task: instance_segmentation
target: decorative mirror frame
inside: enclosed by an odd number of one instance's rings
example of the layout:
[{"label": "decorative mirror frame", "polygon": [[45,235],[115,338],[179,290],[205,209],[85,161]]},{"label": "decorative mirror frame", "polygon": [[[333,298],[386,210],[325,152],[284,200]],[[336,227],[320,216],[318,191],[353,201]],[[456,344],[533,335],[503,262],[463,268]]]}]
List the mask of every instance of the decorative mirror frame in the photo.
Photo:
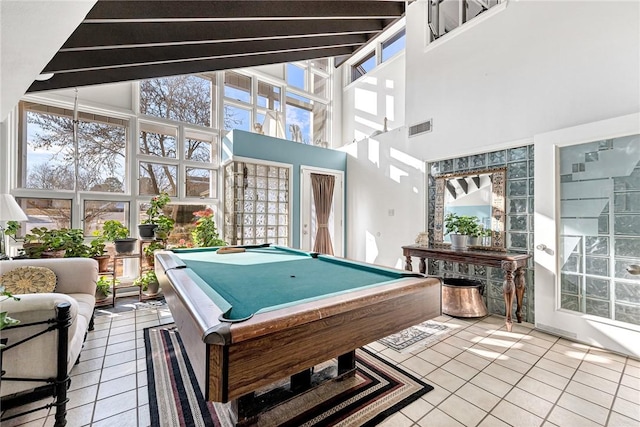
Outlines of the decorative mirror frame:
[{"label": "decorative mirror frame", "polygon": [[435,199],[434,226],[434,245],[439,246],[449,246],[450,244],[444,242],[444,206],[446,186],[447,179],[465,177],[473,175],[491,174],[492,186],[491,209],[491,225],[492,233],[490,246],[471,246],[472,249],[479,249],[499,251],[506,251],[505,246],[505,226],[506,216],[505,212],[506,204],[505,192],[506,182],[506,168],[492,168],[494,169],[474,170],[460,173],[446,174],[435,176],[435,188],[436,192]]}]

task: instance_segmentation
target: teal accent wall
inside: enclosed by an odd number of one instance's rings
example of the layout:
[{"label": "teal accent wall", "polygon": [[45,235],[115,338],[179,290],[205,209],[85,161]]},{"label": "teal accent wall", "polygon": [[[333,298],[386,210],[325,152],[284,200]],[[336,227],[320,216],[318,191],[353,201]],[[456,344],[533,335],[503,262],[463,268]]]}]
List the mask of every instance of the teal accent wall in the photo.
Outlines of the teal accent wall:
[{"label": "teal accent wall", "polygon": [[[300,248],[300,166],[306,166],[331,169],[345,172],[345,182],[346,180],[346,153],[291,141],[239,130],[233,130],[222,140],[222,162],[225,163],[237,157],[266,161],[277,162],[292,165],[292,183],[291,206],[292,232],[291,247]],[[346,195],[346,181],[344,186]],[[345,254],[347,242],[345,242]]]}]

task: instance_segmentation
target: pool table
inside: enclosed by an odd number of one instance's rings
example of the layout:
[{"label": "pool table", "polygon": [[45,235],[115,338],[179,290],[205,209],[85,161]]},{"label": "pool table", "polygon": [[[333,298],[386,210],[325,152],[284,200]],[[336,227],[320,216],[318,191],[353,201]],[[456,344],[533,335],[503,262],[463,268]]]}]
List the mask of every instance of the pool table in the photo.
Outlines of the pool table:
[{"label": "pool table", "polygon": [[236,402],[260,388],[289,377],[293,378],[318,364],[338,357],[338,370],[355,369],[354,353],[356,348],[439,315],[441,311],[441,281],[437,278],[345,259],[266,244],[232,248],[239,252],[219,253],[218,248],[182,249],[156,252],[155,269],[162,289],[194,369],[199,384],[207,401]]}]

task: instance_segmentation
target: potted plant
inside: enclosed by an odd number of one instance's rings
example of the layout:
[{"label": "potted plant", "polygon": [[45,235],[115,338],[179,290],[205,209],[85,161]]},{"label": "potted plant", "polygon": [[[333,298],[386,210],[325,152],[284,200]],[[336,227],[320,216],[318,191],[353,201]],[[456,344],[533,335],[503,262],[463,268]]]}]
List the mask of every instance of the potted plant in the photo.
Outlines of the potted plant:
[{"label": "potted plant", "polygon": [[105,276],[100,276],[96,283],[96,291],[95,295],[96,301],[103,301],[108,298],[111,293],[111,286],[119,283],[119,280],[116,279],[115,282],[112,278]]},{"label": "potted plant", "polygon": [[475,216],[459,215],[455,213],[450,213],[445,216],[445,221],[446,233],[450,234],[451,242],[451,248],[455,250],[465,250],[468,246],[468,237],[475,234],[479,228],[478,218]]},{"label": "potted plant", "polygon": [[139,232],[139,236],[144,239],[149,239],[154,237],[154,232],[160,221],[161,217],[166,217],[163,213],[163,208],[171,201],[169,196],[165,191],[159,195],[152,197],[149,207],[146,211],[147,218],[138,225]]},{"label": "potted plant", "polygon": [[194,244],[199,247],[204,247],[225,246],[226,242],[220,239],[213,216],[213,211],[210,207],[204,210],[195,212],[194,215],[196,217],[195,226],[191,233]]},{"label": "potted plant", "polygon": [[159,284],[155,271],[151,270],[144,273],[140,276],[134,280],[133,284],[137,286],[142,286],[142,291],[148,291],[148,295],[156,295],[159,291]]},{"label": "potted plant", "polygon": [[89,257],[89,247],[84,242],[84,231],[81,229],[61,229],[59,235],[66,242],[64,246],[65,248],[65,257]]},{"label": "potted plant", "polygon": [[174,220],[164,215],[160,215],[156,220],[156,227],[154,233],[155,239],[160,240],[167,240],[170,233],[174,227]]},{"label": "potted plant", "polygon": [[45,227],[36,227],[24,236],[23,252],[30,258],[40,258],[65,257],[68,250],[70,256],[83,256],[86,252],[84,247],[82,230],[76,229],[52,229],[50,230]]},{"label": "potted plant", "polygon": [[134,252],[137,239],[128,237],[129,235],[129,229],[120,222],[116,220],[106,220],[103,226],[102,235],[108,241],[114,241],[115,249],[118,254],[130,254]]},{"label": "potted plant", "polygon": [[88,247],[88,256],[94,259],[98,262],[99,268],[99,272],[105,272],[109,270],[109,264],[110,256],[105,253],[106,240],[99,230],[93,232],[94,237]]},{"label": "potted plant", "polygon": [[145,246],[143,250],[146,260],[148,266],[153,267],[154,265],[154,253],[156,250],[165,249],[165,244],[161,241],[153,240],[149,245]]}]

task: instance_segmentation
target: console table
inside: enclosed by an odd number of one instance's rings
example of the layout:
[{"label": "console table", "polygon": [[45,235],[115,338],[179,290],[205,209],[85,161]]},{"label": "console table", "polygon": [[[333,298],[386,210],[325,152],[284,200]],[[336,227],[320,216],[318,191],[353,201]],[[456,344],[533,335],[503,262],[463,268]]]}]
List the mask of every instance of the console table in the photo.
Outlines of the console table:
[{"label": "console table", "polygon": [[495,251],[473,250],[458,251],[447,248],[433,248],[415,245],[402,246],[405,261],[405,270],[412,271],[412,256],[420,258],[419,269],[421,274],[426,274],[426,258],[485,266],[502,268],[505,274],[505,278],[503,286],[506,311],[506,326],[508,331],[512,331],[512,308],[514,294],[517,302],[516,318],[518,323],[522,323],[522,315],[521,310],[525,287],[525,268],[531,255],[527,254],[517,254]]}]

